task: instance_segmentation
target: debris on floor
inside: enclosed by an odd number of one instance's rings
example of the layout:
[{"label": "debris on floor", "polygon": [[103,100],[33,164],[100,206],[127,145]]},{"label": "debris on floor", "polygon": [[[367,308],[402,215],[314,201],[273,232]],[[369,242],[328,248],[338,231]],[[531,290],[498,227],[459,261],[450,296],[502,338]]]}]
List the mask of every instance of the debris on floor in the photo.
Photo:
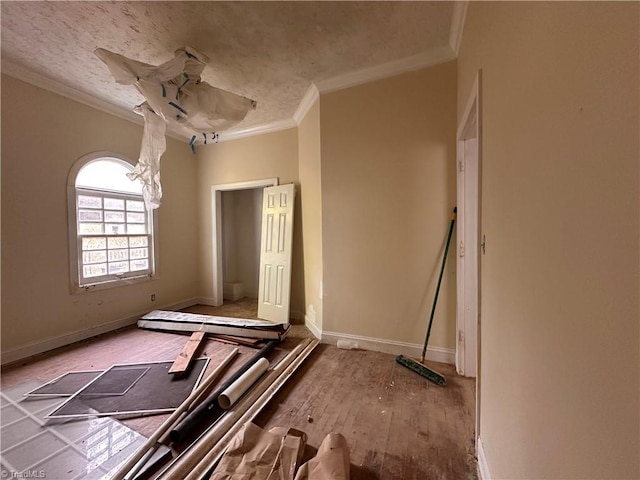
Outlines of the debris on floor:
[{"label": "debris on floor", "polygon": [[290,328],[290,324],[276,324],[270,321],[249,319],[232,318],[189,313],[159,310],[154,310],[141,318],[138,322],[138,327],[155,330],[178,332],[193,332],[202,331],[208,333],[220,335],[226,335],[259,339],[267,339],[284,340]]},{"label": "debris on floor", "polygon": [[208,357],[195,360],[193,367],[179,378],[167,374],[172,361],[114,365],[79,390],[50,413],[46,418],[72,418],[92,416],[123,415],[159,413],[170,413],[184,401],[199,382],[209,362]]}]

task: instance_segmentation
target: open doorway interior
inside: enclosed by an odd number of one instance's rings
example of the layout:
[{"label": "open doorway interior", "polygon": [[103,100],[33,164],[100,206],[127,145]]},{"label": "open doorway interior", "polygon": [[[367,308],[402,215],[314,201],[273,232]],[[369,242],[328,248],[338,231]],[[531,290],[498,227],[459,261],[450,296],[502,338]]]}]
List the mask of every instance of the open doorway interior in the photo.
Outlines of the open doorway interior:
[{"label": "open doorway interior", "polygon": [[232,304],[239,304],[254,315],[244,318],[253,318],[257,316],[257,306],[259,273],[263,188],[250,188],[248,189],[223,191],[221,196],[222,224],[222,263],[223,307]]},{"label": "open doorway interior", "polygon": [[[259,180],[215,185],[211,186],[212,216],[212,275],[213,285],[211,301],[207,303],[208,311],[198,312],[210,315],[243,318],[257,318],[257,301],[260,239],[262,223],[262,204],[264,188],[278,185],[278,178],[268,178]],[[226,199],[226,215],[223,215],[223,193]],[[223,287],[227,282],[226,295]],[[231,301],[238,296],[241,300]],[[225,295],[228,300],[222,300]],[[225,227],[223,217],[227,223]]]}]

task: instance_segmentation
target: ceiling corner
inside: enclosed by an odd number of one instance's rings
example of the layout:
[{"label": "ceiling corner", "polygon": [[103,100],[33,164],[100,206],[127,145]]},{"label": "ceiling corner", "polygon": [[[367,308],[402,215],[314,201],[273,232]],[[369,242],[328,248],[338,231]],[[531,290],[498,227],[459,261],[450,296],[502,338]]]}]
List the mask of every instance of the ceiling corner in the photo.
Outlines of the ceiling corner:
[{"label": "ceiling corner", "polygon": [[64,97],[82,104],[143,126],[143,118],[139,115],[133,112],[117,106],[75,88],[69,86],[23,67],[8,60],[2,58],[1,63],[2,73],[34,86]]},{"label": "ceiling corner", "polygon": [[468,0],[454,1],[451,23],[450,28],[449,43],[451,48],[457,57],[458,55],[461,42],[468,4]]},{"label": "ceiling corner", "polygon": [[224,141],[231,140],[278,131],[287,129],[297,127],[297,122],[292,118],[277,121],[248,128],[237,130],[222,132],[219,135],[219,141]]},{"label": "ceiling corner", "polygon": [[319,96],[319,92],[318,89],[314,83],[311,83],[305,94],[299,104],[293,116],[293,120],[294,120],[298,126],[302,121]]},{"label": "ceiling corner", "polygon": [[367,68],[354,71],[334,77],[316,82],[316,86],[321,94],[328,93],[401,74],[433,66],[450,61],[456,58],[455,53],[449,45],[432,48],[419,54]]}]

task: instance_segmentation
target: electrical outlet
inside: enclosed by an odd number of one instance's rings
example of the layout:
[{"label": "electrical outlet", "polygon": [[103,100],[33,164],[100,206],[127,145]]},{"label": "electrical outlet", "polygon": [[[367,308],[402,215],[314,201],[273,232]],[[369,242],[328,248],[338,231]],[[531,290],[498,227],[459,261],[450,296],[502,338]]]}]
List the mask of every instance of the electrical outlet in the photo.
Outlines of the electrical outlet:
[{"label": "electrical outlet", "polygon": [[151,295],[151,301],[154,302],[155,302],[156,298],[156,294],[154,293],[152,294]]}]

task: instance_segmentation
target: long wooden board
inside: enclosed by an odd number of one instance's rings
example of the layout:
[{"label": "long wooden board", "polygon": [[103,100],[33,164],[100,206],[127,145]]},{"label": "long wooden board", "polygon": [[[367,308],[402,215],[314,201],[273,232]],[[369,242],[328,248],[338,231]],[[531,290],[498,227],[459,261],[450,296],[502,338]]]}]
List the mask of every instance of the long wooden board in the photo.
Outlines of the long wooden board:
[{"label": "long wooden board", "polygon": [[203,339],[205,334],[204,330],[193,333],[172,365],[168,372],[169,374],[183,373],[187,370],[196,351]]}]

